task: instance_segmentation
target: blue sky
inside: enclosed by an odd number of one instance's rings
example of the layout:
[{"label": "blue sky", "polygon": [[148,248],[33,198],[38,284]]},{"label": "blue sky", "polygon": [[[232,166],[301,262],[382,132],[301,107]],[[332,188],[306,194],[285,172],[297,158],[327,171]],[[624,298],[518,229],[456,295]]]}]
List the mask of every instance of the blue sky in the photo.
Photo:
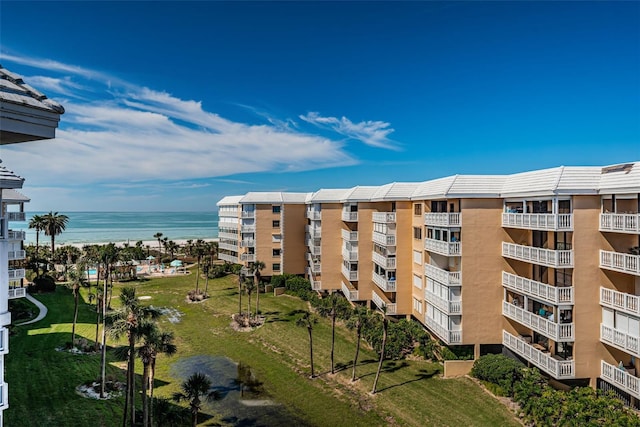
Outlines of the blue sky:
[{"label": "blue sky", "polygon": [[640,3],[636,2],[334,2],[2,2],[0,13],[0,63],[66,107],[55,140],[3,146],[0,150],[3,165],[28,179],[23,190],[32,200],[28,210],[215,211],[215,202],[223,196],[254,191],[313,191],[320,188],[383,184],[396,181],[420,181],[455,174],[503,174],[564,165],[601,165],[640,160]]}]

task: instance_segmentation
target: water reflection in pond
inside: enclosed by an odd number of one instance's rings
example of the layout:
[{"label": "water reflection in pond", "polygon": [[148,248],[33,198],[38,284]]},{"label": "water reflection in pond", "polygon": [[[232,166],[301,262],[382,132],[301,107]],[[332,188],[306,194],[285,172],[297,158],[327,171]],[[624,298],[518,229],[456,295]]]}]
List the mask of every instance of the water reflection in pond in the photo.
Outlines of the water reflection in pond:
[{"label": "water reflection in pond", "polygon": [[249,365],[242,363],[235,363],[226,357],[202,355],[181,359],[172,365],[170,374],[181,382],[187,379],[192,373],[199,372],[205,374],[211,379],[214,389],[219,392],[221,399],[213,402],[203,404],[203,413],[220,414],[225,422],[236,426],[251,427],[266,426],[304,426],[308,425],[284,406],[270,399],[264,389],[263,384]]}]

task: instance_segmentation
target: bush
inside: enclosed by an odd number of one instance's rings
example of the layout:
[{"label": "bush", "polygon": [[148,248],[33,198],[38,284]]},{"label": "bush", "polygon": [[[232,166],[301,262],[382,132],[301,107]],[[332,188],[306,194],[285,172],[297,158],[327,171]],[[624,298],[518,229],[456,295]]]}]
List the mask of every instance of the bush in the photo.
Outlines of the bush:
[{"label": "bush", "polygon": [[310,296],[309,295],[312,291],[310,282],[306,279],[296,276],[290,276],[285,282],[285,287],[287,291],[291,293],[300,297],[305,300],[309,300]]},{"label": "bush", "polygon": [[273,275],[271,278],[271,284],[275,287],[273,288],[280,287],[285,287],[286,281],[296,276],[289,274],[284,273],[286,274],[278,275]]},{"label": "bush", "polygon": [[507,395],[512,395],[514,384],[522,379],[522,370],[525,366],[518,361],[499,354],[491,354],[480,357],[476,360],[471,371],[471,375],[481,380],[488,381],[498,385],[502,388]]},{"label": "bush", "polygon": [[54,278],[48,275],[43,275],[38,278],[34,279],[33,286],[30,287],[29,290],[30,293],[35,292],[39,293],[44,292],[55,292],[56,288],[56,284]]}]

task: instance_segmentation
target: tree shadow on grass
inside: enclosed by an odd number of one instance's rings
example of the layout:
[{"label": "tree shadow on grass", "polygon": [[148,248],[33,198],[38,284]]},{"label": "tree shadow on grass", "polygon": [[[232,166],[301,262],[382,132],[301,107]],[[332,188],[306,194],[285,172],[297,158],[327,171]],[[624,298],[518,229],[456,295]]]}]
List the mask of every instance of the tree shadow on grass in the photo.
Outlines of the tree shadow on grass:
[{"label": "tree shadow on grass", "polygon": [[420,369],[418,373],[416,374],[414,379],[408,380],[401,383],[391,385],[381,389],[377,390],[377,394],[378,393],[394,388],[399,387],[411,383],[431,378],[438,373],[438,369],[430,370],[424,369]]},{"label": "tree shadow on grass", "polygon": [[[383,367],[381,370],[382,373],[392,373],[409,366],[409,364],[405,361],[397,362],[399,361],[383,361]],[[368,376],[376,376],[376,371],[359,376],[359,380]],[[374,361],[368,363],[378,362],[378,359]]]}]

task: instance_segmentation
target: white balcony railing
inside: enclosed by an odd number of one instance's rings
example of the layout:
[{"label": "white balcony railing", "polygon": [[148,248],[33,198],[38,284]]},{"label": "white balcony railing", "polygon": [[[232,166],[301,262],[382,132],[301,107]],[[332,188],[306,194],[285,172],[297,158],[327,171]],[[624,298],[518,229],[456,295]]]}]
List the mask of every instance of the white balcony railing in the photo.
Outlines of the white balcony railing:
[{"label": "white balcony railing", "polygon": [[374,251],[372,254],[372,260],[377,264],[385,269],[389,269],[391,270],[396,269],[396,258],[394,257],[389,257],[378,253]]},{"label": "white balcony railing", "polygon": [[502,274],[502,285],[507,288],[525,295],[539,299],[546,303],[554,305],[565,304],[574,304],[573,287],[556,287],[519,276],[503,271]]},{"label": "white balcony railing", "polygon": [[312,239],[319,238],[321,237],[321,228],[322,227],[306,225],[308,226],[305,226],[305,231],[309,234]]},{"label": "white balcony railing", "polygon": [[232,263],[237,263],[238,261],[238,257],[237,255],[227,254],[223,252],[219,252],[221,253],[218,253],[218,258],[221,260],[226,261]]},{"label": "white balcony railing", "polygon": [[307,210],[306,217],[311,220],[321,220],[321,212],[319,211],[311,210]]},{"label": "white balcony railing", "polygon": [[635,397],[636,399],[640,399],[640,378],[636,377],[625,370],[601,360],[601,378]]},{"label": "white balcony railing", "polygon": [[22,287],[20,288],[10,288],[8,292],[8,298],[11,299],[26,297],[26,290],[27,288]]},{"label": "white balcony railing", "polygon": [[313,245],[309,246],[309,252],[313,255],[317,256],[321,255],[321,246],[318,246]]},{"label": "white balcony railing", "polygon": [[372,237],[373,242],[378,244],[382,246],[396,246],[396,238],[395,231],[393,234],[387,233],[378,232],[374,231]]},{"label": "white balcony railing", "polygon": [[442,341],[449,345],[462,343],[462,329],[451,330],[439,324],[434,320],[425,315],[425,324],[429,330],[439,337]]},{"label": "white balcony railing", "polygon": [[255,218],[255,211],[242,211],[241,214],[241,218],[247,218],[247,219],[251,218]]},{"label": "white balcony railing", "polygon": [[25,278],[25,273],[26,273],[25,269],[8,269],[8,280],[12,281],[13,280],[19,280]]},{"label": "white balcony railing", "polygon": [[600,305],[608,307],[631,314],[640,318],[640,297],[638,296],[625,293],[602,287],[600,287]]},{"label": "white balcony railing", "polygon": [[568,231],[573,230],[573,214],[553,214],[535,213],[531,214],[527,213],[502,213],[502,227],[517,228],[535,230]]},{"label": "white balcony railing", "polygon": [[243,247],[255,247],[255,240],[253,239],[244,239],[240,242],[240,246]]},{"label": "white balcony railing", "polygon": [[1,398],[0,405],[0,424],[2,421],[2,412],[3,410],[8,408],[8,390],[7,383],[3,382],[1,383],[0,384],[0,400]]},{"label": "white balcony railing", "polygon": [[449,242],[433,239],[425,239],[425,249],[429,251],[434,252],[446,256],[461,256],[461,247],[460,242]]},{"label": "white balcony railing", "polygon": [[358,271],[353,271],[349,270],[346,266],[342,265],[342,273],[346,279],[347,278],[350,281],[358,281]]},{"label": "white balcony railing", "polygon": [[350,241],[355,242],[353,241],[358,241],[358,233],[357,231],[353,231],[342,229],[341,231],[342,239],[346,241]]},{"label": "white balcony railing", "polygon": [[372,221],[376,223],[395,223],[396,221],[396,213],[394,212],[374,212],[372,215]]},{"label": "white balcony railing", "polygon": [[600,215],[600,231],[618,232],[623,233],[640,234],[640,213],[628,214],[621,214],[605,213]]},{"label": "white balcony railing", "polygon": [[357,301],[359,300],[358,295],[358,290],[349,286],[349,285],[345,284],[345,282],[341,282],[341,289],[345,297],[350,301]]},{"label": "white balcony railing", "polygon": [[7,354],[9,350],[8,346],[9,344],[9,333],[8,329],[4,327],[0,327],[0,354]]},{"label": "white balcony railing", "polygon": [[342,214],[342,221],[349,222],[357,222],[358,220],[358,212],[343,211]]},{"label": "white balcony railing", "polygon": [[311,281],[311,284],[312,290],[316,291],[320,291],[322,290],[322,286],[321,281]]},{"label": "white balcony railing", "polygon": [[25,258],[26,254],[25,250],[17,250],[15,251],[8,251],[8,260],[21,260]]},{"label": "white balcony railing", "polygon": [[311,263],[308,269],[309,275],[315,275],[321,273],[321,263]]},{"label": "white balcony railing", "polygon": [[25,221],[25,213],[23,212],[7,212],[5,218],[9,221]]},{"label": "white balcony railing", "polygon": [[533,364],[553,377],[557,379],[570,379],[575,378],[575,362],[572,360],[559,360],[555,358],[548,353],[545,353],[535,348],[530,344],[524,340],[513,335],[503,330],[503,345]]},{"label": "white balcony railing", "polygon": [[256,226],[254,225],[242,225],[241,228],[241,232],[244,233],[252,233],[256,231]]},{"label": "white balcony railing", "polygon": [[219,249],[221,249],[233,251],[237,251],[238,249],[238,245],[236,244],[224,242],[219,242],[218,245]]},{"label": "white balcony railing", "polygon": [[376,292],[372,291],[371,298],[372,302],[379,308],[382,310],[386,307],[386,314],[388,315],[392,315],[396,314],[396,304],[385,301]]},{"label": "white balcony railing", "polygon": [[219,231],[218,234],[219,239],[226,239],[235,240],[238,238],[238,234],[236,231],[235,233],[223,231]]},{"label": "white balcony railing", "polygon": [[640,275],[640,255],[635,255],[616,252],[600,250],[600,267],[611,270],[620,272],[629,273],[635,275]]},{"label": "white balcony railing", "polygon": [[358,261],[358,254],[357,249],[355,250],[350,250],[347,248],[344,248],[343,246],[342,253],[343,260],[354,262]]},{"label": "white balcony railing", "polygon": [[428,290],[425,290],[425,299],[430,303],[448,315],[462,315],[462,302],[460,299],[456,300],[449,300],[442,297]]},{"label": "white balcony railing", "polygon": [[425,225],[429,226],[448,227],[461,227],[461,213],[446,213],[442,212],[440,213],[426,213],[424,216],[424,221]]},{"label": "white balcony railing", "polygon": [[557,342],[571,342],[575,340],[574,333],[574,323],[555,323],[543,317],[523,309],[504,300],[503,305],[502,314],[507,317],[518,322],[523,325]]},{"label": "white balcony railing", "polygon": [[385,278],[385,277],[373,272],[372,277],[373,282],[382,290],[386,292],[396,292],[396,280],[390,280]]},{"label": "white balcony railing", "polygon": [[633,335],[627,333],[605,325],[601,323],[600,341],[610,345],[640,358],[640,339],[637,334]]},{"label": "white balcony railing", "polygon": [[240,256],[240,260],[243,261],[250,262],[254,262],[256,259],[256,255],[254,254],[241,254]]},{"label": "white balcony railing", "polygon": [[10,240],[25,240],[26,236],[26,232],[24,231],[19,231],[9,230],[7,234],[7,239]]},{"label": "white balcony railing", "polygon": [[537,264],[555,268],[573,268],[573,250],[554,250],[534,247],[504,242],[502,244],[502,256],[523,261]]},{"label": "white balcony railing", "polygon": [[433,265],[426,264],[425,267],[425,273],[426,277],[436,281],[447,286],[459,286],[462,284],[461,279],[461,272],[452,272],[441,269]]}]

